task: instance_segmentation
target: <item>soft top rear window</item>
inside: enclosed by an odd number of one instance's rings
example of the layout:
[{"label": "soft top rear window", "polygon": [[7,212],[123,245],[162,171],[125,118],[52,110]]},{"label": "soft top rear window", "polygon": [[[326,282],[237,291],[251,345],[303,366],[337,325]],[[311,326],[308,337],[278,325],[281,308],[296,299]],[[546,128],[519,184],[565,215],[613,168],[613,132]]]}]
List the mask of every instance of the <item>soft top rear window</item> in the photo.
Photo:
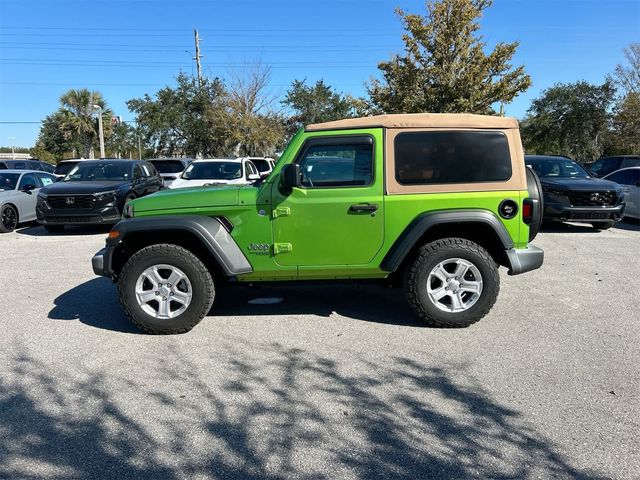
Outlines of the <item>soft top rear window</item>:
[{"label": "soft top rear window", "polygon": [[395,137],[394,147],[395,153],[395,173],[398,183],[405,185],[488,182],[508,180],[512,176],[511,159],[507,139],[503,132],[495,131],[423,131],[421,132],[402,132]]}]

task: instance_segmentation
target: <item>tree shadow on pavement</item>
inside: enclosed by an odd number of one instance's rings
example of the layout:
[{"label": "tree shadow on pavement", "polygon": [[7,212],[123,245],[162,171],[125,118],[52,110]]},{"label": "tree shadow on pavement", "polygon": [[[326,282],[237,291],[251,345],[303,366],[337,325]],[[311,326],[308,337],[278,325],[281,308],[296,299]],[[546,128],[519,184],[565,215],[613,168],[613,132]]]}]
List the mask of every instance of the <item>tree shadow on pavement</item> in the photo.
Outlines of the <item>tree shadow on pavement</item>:
[{"label": "tree shadow on pavement", "polygon": [[85,324],[102,329],[130,333],[140,333],[126,317],[118,301],[116,287],[108,278],[99,277],[86,282],[62,294],[54,300],[54,308],[48,313],[48,318],[54,320],[78,320]]},{"label": "tree shadow on pavement", "polygon": [[500,403],[460,366],[432,367],[427,356],[423,361],[391,357],[374,362],[352,356],[347,364],[296,347],[226,338],[194,363],[176,345],[168,344],[149,359],[135,359],[129,372],[114,374],[98,368],[49,366],[22,351],[0,375],[0,477],[31,479],[47,477],[128,479],[133,478],[175,479],[182,478],[267,479],[353,479],[572,478],[603,478],[577,467],[519,412]]}]

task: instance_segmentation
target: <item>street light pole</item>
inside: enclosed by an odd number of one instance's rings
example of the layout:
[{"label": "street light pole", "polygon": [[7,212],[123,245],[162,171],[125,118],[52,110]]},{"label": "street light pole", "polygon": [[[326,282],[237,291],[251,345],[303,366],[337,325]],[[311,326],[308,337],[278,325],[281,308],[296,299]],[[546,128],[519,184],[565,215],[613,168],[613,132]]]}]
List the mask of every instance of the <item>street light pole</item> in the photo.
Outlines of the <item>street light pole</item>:
[{"label": "street light pole", "polygon": [[8,138],[11,142],[12,159],[15,160],[15,156],[14,143],[15,137],[8,137]]},{"label": "street light pole", "polygon": [[105,158],[104,136],[103,127],[102,112],[102,108],[98,105],[93,105],[93,108],[98,111],[99,136],[100,142],[100,158]]}]

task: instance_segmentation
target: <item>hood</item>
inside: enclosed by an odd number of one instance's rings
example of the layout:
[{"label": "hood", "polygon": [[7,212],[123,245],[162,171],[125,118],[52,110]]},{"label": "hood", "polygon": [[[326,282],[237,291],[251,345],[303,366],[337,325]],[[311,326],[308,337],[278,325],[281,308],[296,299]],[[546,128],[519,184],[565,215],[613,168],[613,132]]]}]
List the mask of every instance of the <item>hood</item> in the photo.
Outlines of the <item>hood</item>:
[{"label": "hood", "polygon": [[79,181],[77,182],[57,182],[41,189],[41,191],[47,194],[59,194],[63,195],[68,194],[90,194],[112,190],[116,190],[122,187],[128,187],[131,183],[124,181]]},{"label": "hood", "polygon": [[226,184],[238,183],[237,181],[221,180],[213,180],[209,179],[205,180],[189,180],[181,178],[178,178],[172,182],[172,188],[185,188],[192,187],[213,186],[228,185]]},{"label": "hood", "polygon": [[541,184],[544,185],[561,190],[587,191],[606,190],[611,190],[615,191],[620,189],[620,186],[612,181],[589,177],[576,178],[568,177],[540,177]]},{"label": "hood", "polygon": [[170,210],[188,208],[225,206],[234,206],[238,205],[238,190],[242,187],[238,186],[219,186],[217,187],[205,187],[185,188],[164,190],[145,197],[134,200],[132,204],[136,212],[156,210]]}]

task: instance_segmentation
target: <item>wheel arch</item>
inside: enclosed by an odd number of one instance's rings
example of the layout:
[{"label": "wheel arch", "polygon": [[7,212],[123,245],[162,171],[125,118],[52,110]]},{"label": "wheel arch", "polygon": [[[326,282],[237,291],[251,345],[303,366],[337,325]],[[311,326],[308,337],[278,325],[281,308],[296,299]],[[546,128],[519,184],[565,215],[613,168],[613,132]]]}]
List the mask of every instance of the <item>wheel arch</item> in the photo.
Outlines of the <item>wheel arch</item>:
[{"label": "wheel arch", "polygon": [[115,238],[107,241],[107,246],[114,246],[110,268],[113,276],[117,277],[126,262],[134,253],[148,246],[158,244],[172,244],[180,246],[190,251],[200,258],[215,276],[229,277],[254,271],[248,261],[221,221],[216,218],[203,216],[160,216],[154,217],[136,218],[122,221],[112,229],[120,234]]},{"label": "wheel arch", "polygon": [[401,270],[407,260],[411,258],[420,246],[435,240],[450,237],[462,238],[475,242],[487,250],[497,264],[510,267],[510,261],[506,252],[514,247],[511,237],[502,223],[493,213],[487,210],[470,210],[455,210],[424,213],[415,218],[406,228],[386,254],[381,264],[381,269],[390,272],[396,272]]}]

